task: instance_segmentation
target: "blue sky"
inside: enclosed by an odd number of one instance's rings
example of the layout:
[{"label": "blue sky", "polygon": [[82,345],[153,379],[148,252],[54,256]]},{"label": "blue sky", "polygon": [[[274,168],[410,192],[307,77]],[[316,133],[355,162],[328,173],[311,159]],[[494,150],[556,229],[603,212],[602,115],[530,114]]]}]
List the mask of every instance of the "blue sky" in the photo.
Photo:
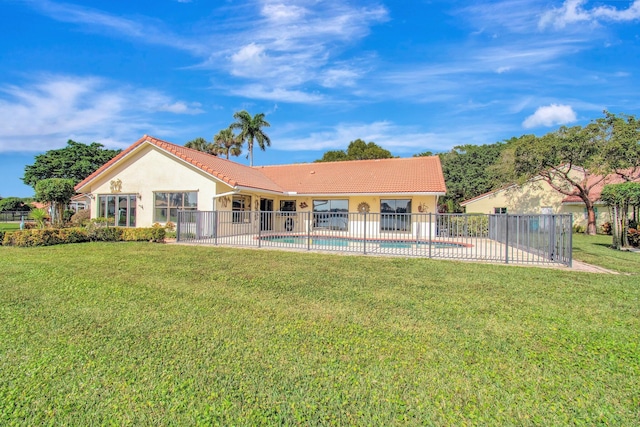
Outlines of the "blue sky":
[{"label": "blue sky", "polygon": [[[0,43],[0,196],[30,196],[34,192],[20,180],[26,164],[32,164],[36,154],[65,146],[68,139],[86,143],[99,142],[110,148],[125,148],[146,133],[179,144],[200,136],[208,139],[231,123],[234,111],[265,112],[272,148],[254,154],[255,165],[307,162],[320,158],[327,149],[344,149],[356,138],[372,141],[403,158],[426,150],[441,152],[460,144],[487,144],[528,133],[543,134],[564,125],[584,124],[603,115],[602,111],[640,115],[640,1],[533,0],[475,1],[420,1],[266,0],[244,1],[165,0],[64,2],[44,0],[1,0]],[[235,160],[248,163],[243,155]]]}]

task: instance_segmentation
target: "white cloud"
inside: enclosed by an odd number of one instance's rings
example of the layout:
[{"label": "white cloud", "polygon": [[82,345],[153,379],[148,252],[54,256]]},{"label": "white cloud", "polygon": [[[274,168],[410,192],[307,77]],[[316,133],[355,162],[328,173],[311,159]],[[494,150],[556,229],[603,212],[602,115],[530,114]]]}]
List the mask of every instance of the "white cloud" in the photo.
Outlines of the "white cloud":
[{"label": "white cloud", "polygon": [[576,121],[577,117],[572,107],[567,105],[551,104],[552,105],[539,107],[534,114],[526,118],[523,123],[523,127],[527,129],[542,126],[550,127],[550,126],[567,124]]},{"label": "white cloud", "polygon": [[[287,151],[295,151],[310,150],[321,151],[341,149],[347,149],[349,142],[359,138],[368,142],[374,142],[378,145],[390,151],[395,155],[408,156],[429,150],[435,152],[447,151],[454,146],[466,143],[486,143],[490,130],[473,125],[463,127],[442,129],[431,132],[424,132],[413,126],[402,126],[389,121],[377,121],[370,123],[342,123],[319,132],[314,132],[307,136],[295,137],[281,135],[276,138],[272,138],[274,142],[273,149]],[[288,134],[302,132],[307,126],[301,124],[294,128],[285,129]]]},{"label": "white cloud", "polygon": [[153,114],[160,112],[180,114],[196,114],[201,111],[198,104],[190,104],[183,101],[177,101],[166,95],[153,90],[116,86],[105,80],[93,77],[57,76],[40,76],[37,83],[21,86],[0,86],[0,117],[9,118],[0,128],[0,152],[17,151],[39,152],[60,146],[69,138],[85,142],[97,141],[107,145],[125,147],[144,133],[155,132],[174,134],[171,129],[161,129],[151,124]]},{"label": "white cloud", "polygon": [[291,5],[286,5],[282,3],[267,3],[262,7],[261,14],[270,21],[280,22],[291,21],[303,18],[309,10],[302,7]]},{"label": "white cloud", "polygon": [[301,103],[316,103],[323,102],[325,98],[321,95],[316,93],[307,93],[303,91],[275,87],[275,88],[257,84],[236,87],[229,89],[232,94],[254,99],[258,99],[269,100],[278,102]]},{"label": "white cloud", "polygon": [[599,6],[589,9],[585,9],[586,0],[566,0],[560,8],[553,8],[543,13],[539,21],[539,27],[544,28],[552,26],[558,29],[563,28],[569,25],[581,22],[589,22],[596,23],[600,21],[607,21],[620,22],[640,20],[640,0],[636,0],[626,9],[620,9],[610,6]]},{"label": "white cloud", "polygon": [[[248,6],[244,4],[231,4],[214,10],[214,14],[224,12],[224,18],[211,31],[212,25],[194,26],[193,34],[177,34],[155,19],[138,16],[134,19],[118,16],[87,7],[53,2],[49,0],[33,0],[30,4],[42,13],[56,20],[78,24],[86,31],[106,33],[111,36],[124,37],[152,44],[162,45],[189,52],[203,61],[198,67],[227,73],[245,81],[300,92],[300,85],[316,84],[328,87],[339,86],[339,80],[332,76],[331,62],[347,48],[368,35],[372,26],[390,19],[387,9],[380,5],[352,5],[339,0],[316,1],[298,0],[256,0]],[[352,68],[352,74],[341,80],[345,86],[352,84],[360,73]],[[280,96],[280,90],[273,88],[274,95]],[[280,97],[272,100],[285,100]]]}]

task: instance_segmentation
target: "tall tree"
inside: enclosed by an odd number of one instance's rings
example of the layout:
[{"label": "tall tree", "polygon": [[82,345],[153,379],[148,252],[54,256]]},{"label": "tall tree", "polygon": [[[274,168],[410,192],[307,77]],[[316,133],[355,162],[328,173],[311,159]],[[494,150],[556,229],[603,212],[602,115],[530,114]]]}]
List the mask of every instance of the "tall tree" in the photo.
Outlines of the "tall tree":
[{"label": "tall tree", "polygon": [[391,152],[379,146],[373,142],[366,143],[364,140],[360,139],[355,139],[357,140],[351,141],[346,151],[342,150],[334,150],[326,152],[321,159],[315,161],[318,162],[345,161],[354,160],[382,159],[394,157]]},{"label": "tall tree", "polygon": [[52,223],[59,225],[62,223],[64,210],[75,193],[74,187],[75,183],[72,179],[54,178],[39,180],[35,187],[36,193],[36,197],[38,201],[51,203],[52,209]]},{"label": "tall tree", "polygon": [[493,169],[499,160],[506,145],[499,142],[494,144],[478,145],[467,144],[456,146],[448,152],[439,154],[447,187],[447,194],[440,201],[442,205],[446,206],[446,212],[461,212],[460,202],[472,198],[502,186],[504,182],[498,174],[494,173]]},{"label": "tall tree", "polygon": [[185,147],[207,153],[207,154],[216,155],[215,149],[214,145],[210,143],[205,139],[201,137],[198,137],[185,143]]},{"label": "tall tree", "polygon": [[88,176],[105,163],[110,160],[118,154],[121,150],[104,149],[104,145],[94,142],[88,145],[70,140],[68,140],[66,148],[50,150],[43,154],[36,156],[34,164],[26,166],[24,175],[22,179],[24,183],[35,188],[36,183],[40,180],[51,178],[60,178],[71,179],[76,184]]},{"label": "tall tree", "polygon": [[559,193],[569,196],[577,196],[584,202],[588,217],[587,228],[587,234],[596,234],[596,220],[594,206],[594,202],[590,197],[593,188],[600,185],[604,182],[609,171],[603,157],[605,142],[599,135],[599,128],[591,124],[585,128],[578,126],[569,128],[563,126],[558,131],[547,134],[539,138],[533,135],[526,135],[511,141],[509,149],[504,152],[510,159],[502,165],[512,169],[516,176],[521,180],[526,180],[538,176]]},{"label": "tall tree", "polygon": [[640,178],[640,121],[631,115],[617,115],[604,111],[605,117],[595,121],[595,126],[598,130],[598,137],[604,141],[604,150],[602,156],[602,161],[607,163],[612,172],[618,175],[628,182],[634,181]]},{"label": "tall tree", "polygon": [[250,166],[253,166],[253,153],[254,141],[257,142],[261,150],[265,151],[265,147],[271,145],[270,137],[261,129],[264,127],[270,127],[270,123],[265,120],[265,113],[257,113],[252,117],[247,111],[243,110],[242,111],[236,112],[233,117],[237,120],[230,125],[230,129],[239,129],[240,131],[239,137],[240,137],[242,141],[246,141],[249,154]]},{"label": "tall tree", "polygon": [[239,156],[242,152],[242,146],[243,142],[241,138],[233,133],[233,129],[229,128],[222,130],[214,136],[214,141],[213,146],[216,153],[221,155],[225,155],[228,160],[230,155],[235,156]]}]

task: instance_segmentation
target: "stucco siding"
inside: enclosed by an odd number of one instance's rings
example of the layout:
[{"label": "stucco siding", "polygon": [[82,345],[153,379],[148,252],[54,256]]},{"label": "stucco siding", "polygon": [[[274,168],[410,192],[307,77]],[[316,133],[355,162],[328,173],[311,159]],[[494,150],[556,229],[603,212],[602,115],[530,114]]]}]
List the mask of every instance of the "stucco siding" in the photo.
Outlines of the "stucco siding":
[{"label": "stucco siding", "polygon": [[[93,196],[91,214],[93,218],[97,217],[99,196],[113,194],[138,194],[136,210],[136,227],[150,227],[154,222],[154,192],[182,192],[193,191],[197,192],[198,210],[211,210],[213,206],[213,197],[216,193],[216,183],[213,179],[197,169],[188,164],[176,165],[179,161],[163,152],[157,148],[147,145],[138,152],[133,153],[111,169],[102,174],[91,184],[90,191]],[[119,180],[121,189],[116,193],[112,192],[111,181]]]}]

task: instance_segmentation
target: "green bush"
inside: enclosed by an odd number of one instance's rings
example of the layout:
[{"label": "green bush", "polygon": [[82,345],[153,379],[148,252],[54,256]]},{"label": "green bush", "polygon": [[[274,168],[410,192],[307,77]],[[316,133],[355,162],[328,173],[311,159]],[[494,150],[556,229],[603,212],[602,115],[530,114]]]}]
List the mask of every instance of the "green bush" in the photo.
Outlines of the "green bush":
[{"label": "green bush", "polygon": [[[574,233],[585,233],[586,229],[587,228],[583,225],[574,225],[573,228]],[[603,231],[604,229],[604,224],[603,226]],[[603,233],[606,234],[608,233]]]},{"label": "green bush", "polygon": [[448,229],[449,236],[454,237],[474,236],[483,237],[488,235],[489,223],[489,217],[485,215],[476,215],[478,216],[465,215],[459,216],[454,215],[450,216],[445,216],[446,220],[440,227]]},{"label": "green bush", "polygon": [[84,210],[80,210],[72,216],[70,221],[73,226],[87,226],[90,221],[90,210],[86,209],[82,209]]},{"label": "green bush", "polygon": [[3,243],[5,232],[4,230],[0,230],[0,245],[3,245]]},{"label": "green bush", "polygon": [[131,228],[109,227],[94,227],[82,228],[77,227],[73,228],[55,229],[56,228],[42,229],[23,230],[11,232],[2,232],[0,243],[5,246],[30,247],[35,246],[47,246],[60,244],[85,242],[92,241],[108,242],[125,241],[142,241],[163,242],[164,240],[166,231],[162,228]]}]

